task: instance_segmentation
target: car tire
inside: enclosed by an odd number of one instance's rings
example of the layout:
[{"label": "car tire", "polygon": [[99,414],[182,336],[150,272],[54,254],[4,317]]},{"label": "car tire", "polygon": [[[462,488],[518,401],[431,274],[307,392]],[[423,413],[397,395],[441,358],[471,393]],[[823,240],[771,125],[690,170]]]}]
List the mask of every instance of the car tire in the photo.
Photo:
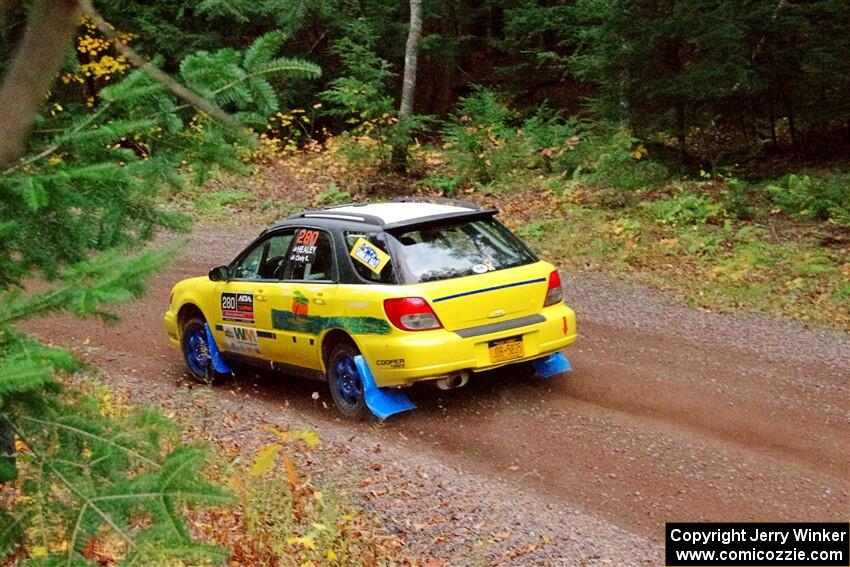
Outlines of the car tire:
[{"label": "car tire", "polygon": [[365,392],[362,381],[354,361],[354,357],[360,354],[356,346],[347,342],[342,342],[335,345],[331,350],[326,363],[326,374],[331,396],[338,410],[347,418],[355,420],[365,420],[370,414],[365,402]]},{"label": "car tire", "polygon": [[214,368],[211,360],[204,319],[197,317],[188,320],[182,329],[181,346],[185,363],[192,377],[201,382],[211,385],[222,376]]}]

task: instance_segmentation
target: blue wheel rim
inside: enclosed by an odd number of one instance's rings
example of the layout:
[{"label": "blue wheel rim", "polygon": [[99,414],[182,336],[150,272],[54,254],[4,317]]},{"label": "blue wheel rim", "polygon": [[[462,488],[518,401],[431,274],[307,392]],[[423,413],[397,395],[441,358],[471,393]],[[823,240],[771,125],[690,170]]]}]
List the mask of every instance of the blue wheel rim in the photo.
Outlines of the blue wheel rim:
[{"label": "blue wheel rim", "polygon": [[206,377],[210,362],[209,349],[204,329],[194,329],[186,335],[184,342],[184,353],[187,364],[192,372],[197,376],[202,377]]},{"label": "blue wheel rim", "polygon": [[339,396],[347,405],[353,406],[357,406],[360,402],[363,396],[363,388],[362,381],[355,365],[353,358],[348,355],[337,360],[334,366],[336,377],[336,389]]}]

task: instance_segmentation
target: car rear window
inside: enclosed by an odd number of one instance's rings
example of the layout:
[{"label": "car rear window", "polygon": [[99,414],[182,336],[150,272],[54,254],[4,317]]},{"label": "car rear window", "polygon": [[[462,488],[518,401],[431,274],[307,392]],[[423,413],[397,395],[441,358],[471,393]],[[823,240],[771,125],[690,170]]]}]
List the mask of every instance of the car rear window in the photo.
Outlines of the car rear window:
[{"label": "car rear window", "polygon": [[505,227],[493,219],[460,222],[396,231],[392,233],[401,245],[407,275],[413,279],[411,283],[435,281],[484,273],[533,263],[537,260],[524,244]]}]

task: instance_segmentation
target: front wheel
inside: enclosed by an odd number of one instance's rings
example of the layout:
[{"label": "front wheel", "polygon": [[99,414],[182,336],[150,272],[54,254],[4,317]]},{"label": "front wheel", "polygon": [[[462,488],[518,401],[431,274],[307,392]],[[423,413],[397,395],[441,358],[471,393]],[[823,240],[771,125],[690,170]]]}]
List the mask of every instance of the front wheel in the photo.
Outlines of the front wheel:
[{"label": "front wheel", "polygon": [[204,320],[200,318],[192,318],[184,325],[182,335],[182,348],[184,359],[191,375],[196,379],[205,383],[210,384],[219,377],[213,366]]},{"label": "front wheel", "polygon": [[328,382],[332,398],[339,411],[346,417],[350,419],[362,420],[367,418],[370,413],[365,402],[365,392],[362,380],[355,364],[354,357],[360,354],[354,345],[346,343],[340,343],[332,349],[326,365]]}]

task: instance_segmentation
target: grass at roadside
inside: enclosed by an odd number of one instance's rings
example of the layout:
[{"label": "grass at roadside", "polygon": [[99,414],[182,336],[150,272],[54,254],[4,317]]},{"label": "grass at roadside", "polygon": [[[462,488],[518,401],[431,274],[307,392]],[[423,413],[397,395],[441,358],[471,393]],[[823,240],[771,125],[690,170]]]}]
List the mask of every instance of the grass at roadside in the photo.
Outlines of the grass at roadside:
[{"label": "grass at roadside", "polygon": [[850,330],[850,253],[846,248],[822,246],[817,236],[800,227],[786,227],[783,234],[776,233],[770,225],[725,223],[676,226],[661,224],[644,208],[639,207],[614,211],[604,211],[565,203],[553,218],[521,225],[519,231],[542,254],[569,269],[588,270],[626,276],[658,288],[675,292],[694,306],[716,310],[753,310],[784,315],[798,319]]}]

